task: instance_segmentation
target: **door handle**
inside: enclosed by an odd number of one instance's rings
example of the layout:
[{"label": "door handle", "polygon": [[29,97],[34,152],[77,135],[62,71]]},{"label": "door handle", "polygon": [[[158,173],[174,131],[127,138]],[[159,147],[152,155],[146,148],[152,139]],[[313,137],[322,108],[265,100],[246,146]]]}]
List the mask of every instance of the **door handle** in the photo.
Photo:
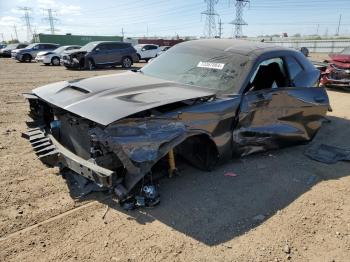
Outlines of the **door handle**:
[{"label": "door handle", "polygon": [[317,97],[314,97],[314,101],[320,103],[325,101],[325,98],[321,96]]}]

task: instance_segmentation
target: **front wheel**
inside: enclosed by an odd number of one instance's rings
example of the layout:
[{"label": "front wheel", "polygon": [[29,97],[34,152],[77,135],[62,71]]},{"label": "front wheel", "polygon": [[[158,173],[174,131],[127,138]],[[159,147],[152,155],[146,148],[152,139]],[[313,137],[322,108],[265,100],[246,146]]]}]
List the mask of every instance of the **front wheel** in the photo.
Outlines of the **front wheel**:
[{"label": "front wheel", "polygon": [[88,59],[87,64],[87,69],[90,70],[94,70],[95,69],[95,65],[93,60],[92,59]]},{"label": "front wheel", "polygon": [[31,62],[32,58],[31,55],[27,54],[24,54],[22,58],[21,62]]},{"label": "front wheel", "polygon": [[57,57],[53,57],[51,60],[51,64],[54,66],[59,66],[60,64],[60,59]]},{"label": "front wheel", "polygon": [[123,68],[130,68],[132,64],[132,61],[130,57],[125,57],[123,58],[121,63]]}]

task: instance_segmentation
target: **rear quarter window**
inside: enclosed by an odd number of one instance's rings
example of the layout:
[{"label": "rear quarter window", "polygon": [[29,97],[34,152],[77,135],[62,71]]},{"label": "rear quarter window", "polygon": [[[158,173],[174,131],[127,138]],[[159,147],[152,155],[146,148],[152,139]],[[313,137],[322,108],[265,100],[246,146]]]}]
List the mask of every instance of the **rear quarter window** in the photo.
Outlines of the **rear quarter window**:
[{"label": "rear quarter window", "polygon": [[294,80],[297,75],[300,74],[303,70],[302,66],[300,64],[295,58],[291,56],[287,56],[285,59],[287,66],[289,74],[291,80]]}]

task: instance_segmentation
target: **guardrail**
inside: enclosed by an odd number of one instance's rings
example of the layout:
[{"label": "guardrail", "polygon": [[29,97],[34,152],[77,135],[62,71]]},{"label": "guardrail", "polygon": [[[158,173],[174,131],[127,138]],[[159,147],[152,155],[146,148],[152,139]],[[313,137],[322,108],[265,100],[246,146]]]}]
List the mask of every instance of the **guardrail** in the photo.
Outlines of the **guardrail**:
[{"label": "guardrail", "polygon": [[310,52],[327,53],[333,53],[342,51],[345,47],[350,47],[350,39],[346,39],[342,40],[292,40],[286,41],[288,40],[282,41],[264,41],[267,43],[272,43],[281,46],[299,49],[302,47],[306,47],[308,48]]}]

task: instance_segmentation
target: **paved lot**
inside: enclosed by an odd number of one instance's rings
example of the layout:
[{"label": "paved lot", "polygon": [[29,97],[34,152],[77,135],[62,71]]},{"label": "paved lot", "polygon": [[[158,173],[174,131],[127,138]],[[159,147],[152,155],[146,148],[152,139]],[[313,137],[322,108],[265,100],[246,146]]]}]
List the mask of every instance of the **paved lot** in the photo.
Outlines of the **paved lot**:
[{"label": "paved lot", "polygon": [[[25,123],[28,106],[20,94],[38,86],[57,81],[107,74],[120,73],[122,69],[87,71],[70,71],[60,67],[48,67],[33,63],[21,64],[9,59],[0,59],[0,261],[286,261],[350,261],[350,164],[342,162],[330,166],[310,160],[302,154],[309,145],[298,146],[233,160],[209,173],[199,171],[185,165],[179,177],[160,180],[161,204],[154,209],[141,209],[130,212],[122,211],[112,199],[103,193],[93,194],[79,200],[72,198],[68,185],[56,169],[44,166],[36,157],[27,141],[20,137],[26,128]],[[350,92],[328,91],[333,109],[329,116],[331,122],[325,124],[312,143],[324,143],[350,148]],[[236,177],[223,176],[228,171],[236,173]],[[108,205],[109,209],[104,220],[102,217]]]}]

